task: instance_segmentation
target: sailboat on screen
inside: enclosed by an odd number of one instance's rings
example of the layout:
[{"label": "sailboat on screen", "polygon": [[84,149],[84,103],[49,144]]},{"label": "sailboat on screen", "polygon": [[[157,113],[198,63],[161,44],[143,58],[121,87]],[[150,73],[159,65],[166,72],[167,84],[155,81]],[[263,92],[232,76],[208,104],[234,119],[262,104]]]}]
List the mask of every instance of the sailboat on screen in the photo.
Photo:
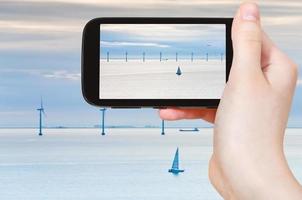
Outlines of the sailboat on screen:
[{"label": "sailboat on screen", "polygon": [[176,174],[184,172],[184,171],[183,169],[179,169],[179,149],[177,148],[174,158],[172,166],[171,170],[170,168],[168,172],[171,173]]},{"label": "sailboat on screen", "polygon": [[180,67],[178,65],[178,68],[176,73],[179,77],[182,73]]}]

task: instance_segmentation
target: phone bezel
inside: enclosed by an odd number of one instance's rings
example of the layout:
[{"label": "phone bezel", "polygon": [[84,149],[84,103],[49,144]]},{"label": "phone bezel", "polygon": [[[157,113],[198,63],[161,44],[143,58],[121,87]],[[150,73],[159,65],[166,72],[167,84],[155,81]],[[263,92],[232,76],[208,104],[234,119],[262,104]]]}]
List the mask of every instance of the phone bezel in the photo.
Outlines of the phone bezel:
[{"label": "phone bezel", "polygon": [[95,106],[108,107],[128,108],[151,107],[205,107],[214,108],[219,105],[220,99],[99,99],[99,84],[100,64],[99,60],[100,42],[100,25],[103,24],[226,24],[226,83],[228,80],[229,74],[232,63],[233,53],[231,38],[231,29],[233,18],[134,18],[130,18],[96,18],[89,21],[84,27],[82,39],[82,55],[81,72],[82,92],[85,99],[88,103]]}]

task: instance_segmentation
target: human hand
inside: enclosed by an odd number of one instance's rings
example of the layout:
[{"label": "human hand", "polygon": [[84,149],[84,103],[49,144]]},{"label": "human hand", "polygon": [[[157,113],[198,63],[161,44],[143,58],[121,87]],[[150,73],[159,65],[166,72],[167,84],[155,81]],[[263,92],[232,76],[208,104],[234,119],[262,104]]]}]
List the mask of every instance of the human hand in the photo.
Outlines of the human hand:
[{"label": "human hand", "polygon": [[234,52],[233,63],[228,82],[217,110],[205,109],[185,109],[175,108],[161,109],[159,113],[161,118],[167,120],[192,119],[200,118],[210,122],[214,123],[214,145],[213,154],[209,164],[209,177],[216,190],[226,199],[302,199],[302,191],[301,187],[294,177],[289,168],[283,150],[283,140],[297,78],[297,66],[283,53],[277,48],[263,31],[260,22],[260,16],[257,5],[250,3],[244,3],[240,7],[234,19],[232,30],[232,37]]}]

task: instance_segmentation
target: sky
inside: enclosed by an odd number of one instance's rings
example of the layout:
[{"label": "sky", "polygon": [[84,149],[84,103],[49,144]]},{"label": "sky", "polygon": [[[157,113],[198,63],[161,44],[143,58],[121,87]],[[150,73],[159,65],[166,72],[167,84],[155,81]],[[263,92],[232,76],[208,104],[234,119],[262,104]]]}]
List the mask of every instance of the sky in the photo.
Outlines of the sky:
[{"label": "sky", "polygon": [[[88,20],[98,17],[153,17],[232,17],[241,1],[236,0],[128,0],[52,0],[0,0],[0,127],[33,127],[38,125],[38,114],[37,109],[42,95],[46,112],[45,125],[50,126],[92,126],[99,123],[100,113],[97,108],[88,105],[82,97],[80,79],[80,66],[82,29]],[[302,0],[259,0],[262,17],[262,22],[264,29],[281,49],[287,53],[299,66],[301,72],[302,68],[302,39],[301,35],[302,29]],[[160,121],[156,110],[152,109],[121,110],[117,109],[109,109],[106,114],[107,125],[158,125]],[[302,126],[302,77],[300,73],[292,110],[288,126]],[[184,120],[176,122],[168,122],[167,126],[202,126],[209,125],[199,120]]]},{"label": "sky", "polygon": [[205,24],[201,25],[191,24],[161,24],[163,25],[155,24],[104,24],[100,26],[100,35],[101,59],[107,59],[107,51],[110,55],[109,58],[124,59],[126,51],[130,59],[142,59],[142,54],[145,53],[147,59],[158,59],[161,52],[164,58],[175,59],[176,51],[180,59],[191,59],[191,53],[195,53],[195,58],[204,59],[207,53],[212,57],[220,57],[221,54],[225,55],[225,41],[226,29],[225,24],[211,24],[209,25]]}]

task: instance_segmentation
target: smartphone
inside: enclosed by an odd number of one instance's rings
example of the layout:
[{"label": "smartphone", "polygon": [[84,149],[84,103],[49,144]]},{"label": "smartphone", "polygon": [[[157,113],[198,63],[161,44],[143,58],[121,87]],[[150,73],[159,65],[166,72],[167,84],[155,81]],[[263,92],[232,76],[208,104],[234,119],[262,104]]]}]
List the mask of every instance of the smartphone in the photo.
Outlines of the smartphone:
[{"label": "smartphone", "polygon": [[96,106],[118,108],[133,108],[152,107],[156,108],[175,107],[205,107],[212,108],[218,105],[228,78],[232,62],[232,51],[231,32],[232,18],[97,18],[88,22],[83,30],[82,51],[82,93],[87,102]]}]

